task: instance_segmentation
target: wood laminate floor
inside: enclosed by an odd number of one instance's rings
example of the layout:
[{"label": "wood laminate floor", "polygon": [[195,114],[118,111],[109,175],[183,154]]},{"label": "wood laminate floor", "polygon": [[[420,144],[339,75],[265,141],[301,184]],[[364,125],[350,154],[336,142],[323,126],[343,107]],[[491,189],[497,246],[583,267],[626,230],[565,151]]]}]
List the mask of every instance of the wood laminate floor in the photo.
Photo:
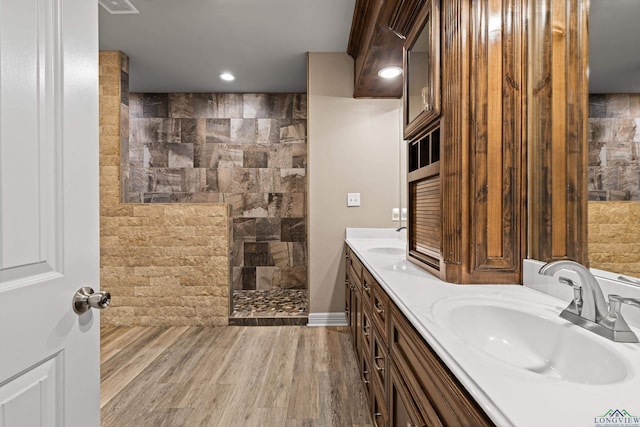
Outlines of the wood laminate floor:
[{"label": "wood laminate floor", "polygon": [[231,327],[104,327],[101,336],[101,427],[147,426],[278,427],[349,427],[372,426],[367,404],[347,328],[330,328],[298,326]]}]

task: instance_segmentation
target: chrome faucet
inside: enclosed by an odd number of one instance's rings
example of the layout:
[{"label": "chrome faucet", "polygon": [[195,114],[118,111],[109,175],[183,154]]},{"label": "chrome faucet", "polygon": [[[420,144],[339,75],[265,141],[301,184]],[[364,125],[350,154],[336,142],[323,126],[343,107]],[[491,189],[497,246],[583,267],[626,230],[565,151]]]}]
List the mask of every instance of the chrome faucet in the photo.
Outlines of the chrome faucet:
[{"label": "chrome faucet", "polygon": [[559,282],[572,287],[574,292],[573,301],[561,312],[560,317],[604,337],[617,342],[640,342],[621,315],[620,311],[622,302],[640,308],[640,300],[621,297],[617,295],[609,295],[609,307],[606,302],[601,287],[595,278],[587,268],[576,262],[568,260],[561,260],[548,263],[539,269],[539,273],[548,276],[553,276],[560,270],[569,270],[576,273],[581,285],[576,285],[573,280],[560,276]]},{"label": "chrome faucet", "polygon": [[608,309],[607,304],[599,284],[595,278],[587,268],[576,262],[568,260],[561,260],[545,264],[539,271],[540,274],[552,276],[557,272],[562,269],[573,271],[579,276],[582,293],[582,307],[580,316],[592,322],[597,323],[607,316]]}]

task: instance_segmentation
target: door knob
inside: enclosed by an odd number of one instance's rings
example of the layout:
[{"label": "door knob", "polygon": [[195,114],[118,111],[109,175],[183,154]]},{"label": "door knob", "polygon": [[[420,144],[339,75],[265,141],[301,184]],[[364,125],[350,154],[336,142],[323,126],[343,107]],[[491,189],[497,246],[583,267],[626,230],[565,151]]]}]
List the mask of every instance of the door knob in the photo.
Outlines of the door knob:
[{"label": "door knob", "polygon": [[78,314],[82,314],[89,310],[89,308],[103,309],[108,307],[111,301],[111,296],[109,292],[105,291],[96,292],[90,287],[82,287],[75,293],[73,300],[73,309]]}]

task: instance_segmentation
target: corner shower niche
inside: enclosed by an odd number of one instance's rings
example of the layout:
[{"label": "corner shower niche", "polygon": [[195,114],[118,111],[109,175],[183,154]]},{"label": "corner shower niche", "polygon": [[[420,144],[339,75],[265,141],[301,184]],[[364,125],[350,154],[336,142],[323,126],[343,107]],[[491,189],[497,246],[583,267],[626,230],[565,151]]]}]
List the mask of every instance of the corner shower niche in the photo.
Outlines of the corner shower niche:
[{"label": "corner shower niche", "polygon": [[129,116],[130,126],[128,160],[121,165],[124,185],[123,198],[128,203],[229,203],[232,207],[231,289],[232,299],[230,324],[251,325],[290,324],[307,324],[306,166],[307,162],[306,128],[307,122],[306,94],[131,93]]}]

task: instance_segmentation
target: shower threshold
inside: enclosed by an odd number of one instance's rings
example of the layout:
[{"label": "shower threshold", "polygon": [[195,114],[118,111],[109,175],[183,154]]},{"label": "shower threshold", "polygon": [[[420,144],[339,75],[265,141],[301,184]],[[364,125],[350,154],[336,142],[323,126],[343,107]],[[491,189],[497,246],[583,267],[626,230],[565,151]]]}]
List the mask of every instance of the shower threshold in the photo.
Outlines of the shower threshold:
[{"label": "shower threshold", "polygon": [[243,326],[298,325],[306,325],[308,321],[308,308],[307,304],[308,296],[307,290],[295,289],[278,289],[274,290],[233,290],[233,309],[229,319],[229,324]]}]

